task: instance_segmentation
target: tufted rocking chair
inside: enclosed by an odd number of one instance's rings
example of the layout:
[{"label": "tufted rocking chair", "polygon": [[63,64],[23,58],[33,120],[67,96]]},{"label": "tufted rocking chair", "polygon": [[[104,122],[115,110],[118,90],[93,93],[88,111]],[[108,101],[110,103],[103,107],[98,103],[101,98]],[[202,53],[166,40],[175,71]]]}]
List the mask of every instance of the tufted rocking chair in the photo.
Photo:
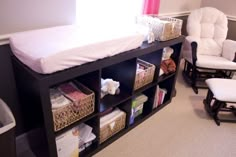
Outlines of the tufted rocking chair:
[{"label": "tufted rocking chair", "polygon": [[195,93],[197,94],[199,88],[208,88],[203,84],[207,78],[231,78],[233,74],[236,70],[236,41],[226,40],[228,29],[228,20],[225,14],[218,10],[214,8],[208,7],[204,7],[193,11],[189,16],[187,22],[187,31],[188,35],[183,46],[183,56],[185,61],[184,65],[183,76],[185,81],[191,85]]}]

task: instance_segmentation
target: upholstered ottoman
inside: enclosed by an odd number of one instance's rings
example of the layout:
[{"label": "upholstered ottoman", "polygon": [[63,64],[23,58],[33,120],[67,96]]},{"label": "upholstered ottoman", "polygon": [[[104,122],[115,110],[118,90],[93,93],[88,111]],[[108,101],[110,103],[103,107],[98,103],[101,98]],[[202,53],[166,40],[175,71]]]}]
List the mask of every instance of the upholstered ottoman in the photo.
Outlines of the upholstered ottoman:
[{"label": "upholstered ottoman", "polygon": [[236,122],[236,118],[234,119],[220,119],[218,116],[218,115],[220,111],[227,112],[232,112],[236,117],[236,110],[235,106],[236,102],[236,80],[229,79],[225,79],[213,78],[212,79],[208,79],[207,78],[206,83],[209,88],[206,98],[203,102],[205,106],[205,108],[208,113],[215,121],[217,125],[221,125],[220,124],[221,121],[230,122]]}]

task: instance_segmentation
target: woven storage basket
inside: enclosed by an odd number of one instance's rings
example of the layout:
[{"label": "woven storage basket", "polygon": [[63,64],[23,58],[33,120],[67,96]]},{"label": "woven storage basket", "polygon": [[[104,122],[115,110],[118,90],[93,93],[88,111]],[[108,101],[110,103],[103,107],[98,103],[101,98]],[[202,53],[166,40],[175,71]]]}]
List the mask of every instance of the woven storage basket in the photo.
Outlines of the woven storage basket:
[{"label": "woven storage basket", "polygon": [[85,117],[94,112],[94,107],[95,97],[94,92],[89,89],[82,84],[78,82],[76,82],[77,88],[79,89],[86,94],[88,95],[76,102],[72,102],[72,103],[65,106],[64,107],[53,110],[52,109],[54,124],[54,130],[57,131],[58,131],[71,124]]},{"label": "woven storage basket", "polygon": [[153,31],[154,35],[156,40],[160,41],[164,41],[176,38],[180,36],[181,34],[182,25],[183,21],[179,19],[175,18],[167,17],[159,17],[156,15],[143,15],[136,18],[137,23],[148,27]]},{"label": "woven storage basket", "polygon": [[105,141],[109,138],[112,137],[112,136],[120,131],[125,128],[126,118],[126,113],[122,111],[124,113],[120,114],[122,115],[120,116],[110,123],[106,125],[105,125],[101,128],[100,129],[100,144]]},{"label": "woven storage basket", "polygon": [[141,72],[137,73],[135,79],[134,90],[136,90],[152,82],[154,78],[155,69],[155,65],[152,64],[147,62],[140,59],[139,60],[138,58],[137,63],[140,64],[146,68],[143,72]]}]

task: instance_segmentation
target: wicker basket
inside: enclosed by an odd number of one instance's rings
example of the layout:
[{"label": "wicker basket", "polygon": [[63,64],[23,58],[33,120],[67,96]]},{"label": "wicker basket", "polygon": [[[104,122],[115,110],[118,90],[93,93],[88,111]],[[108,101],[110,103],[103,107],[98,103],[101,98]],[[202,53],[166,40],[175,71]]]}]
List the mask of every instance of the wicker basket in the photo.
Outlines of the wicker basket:
[{"label": "wicker basket", "polygon": [[176,38],[180,36],[181,34],[182,25],[183,21],[179,19],[175,18],[167,17],[159,17],[156,15],[145,15],[137,17],[137,23],[148,27],[153,31],[154,35],[156,40],[160,41],[164,41]]},{"label": "wicker basket", "polygon": [[[76,82],[76,84],[78,88],[79,89],[86,94],[88,95],[77,102],[71,102],[71,104],[69,104],[63,107],[53,110],[52,109],[54,124],[54,130],[57,131],[58,131],[71,124],[85,117],[94,112],[95,96],[93,91],[92,91],[80,83],[78,82]],[[78,107],[79,105],[79,109]]]},{"label": "wicker basket", "polygon": [[134,88],[134,90],[136,90],[152,82],[154,78],[155,69],[155,65],[152,64],[147,62],[140,59],[138,59],[138,64],[140,64],[146,68],[144,71],[137,73],[136,74]]},{"label": "wicker basket", "polygon": [[122,112],[121,116],[120,116],[110,123],[106,125],[105,125],[101,128],[100,129],[100,144],[105,141],[109,138],[112,137],[112,136],[120,131],[125,128],[126,118],[126,113],[122,111]]}]

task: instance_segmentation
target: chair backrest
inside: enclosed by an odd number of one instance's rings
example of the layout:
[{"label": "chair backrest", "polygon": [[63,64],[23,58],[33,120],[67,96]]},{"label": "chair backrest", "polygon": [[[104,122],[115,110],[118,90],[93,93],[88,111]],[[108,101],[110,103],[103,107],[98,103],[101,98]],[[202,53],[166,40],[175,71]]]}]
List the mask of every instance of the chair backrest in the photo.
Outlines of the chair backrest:
[{"label": "chair backrest", "polygon": [[202,8],[192,11],[188,18],[187,25],[187,29],[188,35],[198,39],[198,46],[197,53],[199,54],[208,55],[221,56],[222,52],[223,42],[226,38],[228,30],[228,20],[224,13],[214,8],[208,7],[204,7],[206,8]]}]

